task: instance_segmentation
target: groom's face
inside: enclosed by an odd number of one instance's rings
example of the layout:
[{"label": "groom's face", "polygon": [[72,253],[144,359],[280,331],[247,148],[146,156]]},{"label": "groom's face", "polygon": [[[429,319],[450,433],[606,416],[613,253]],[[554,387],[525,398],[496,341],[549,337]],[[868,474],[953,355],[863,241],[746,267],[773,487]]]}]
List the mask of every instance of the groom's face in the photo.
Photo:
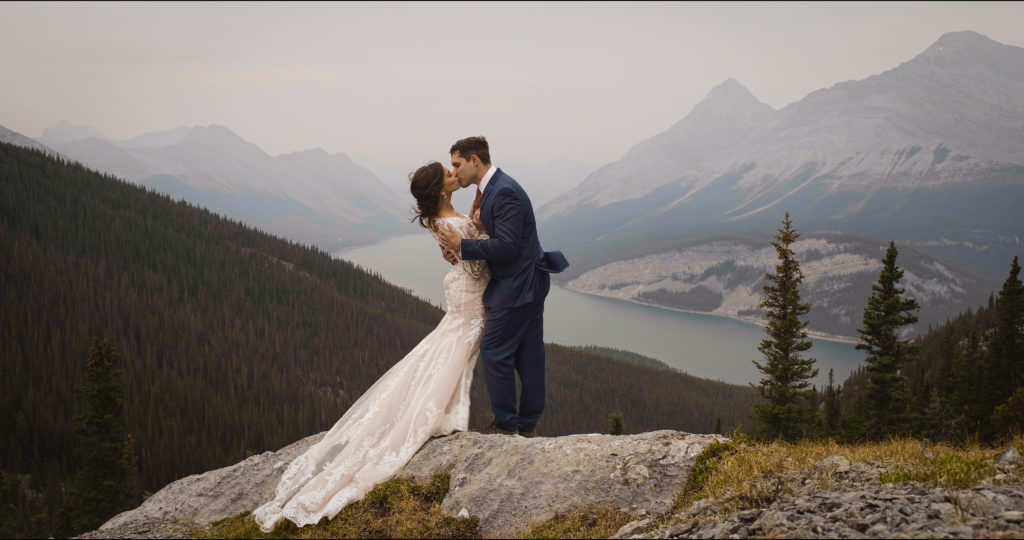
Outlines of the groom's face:
[{"label": "groom's face", "polygon": [[460,185],[464,188],[474,183],[478,183],[482,177],[481,164],[478,157],[474,155],[468,160],[462,157],[460,152],[457,151],[451,154],[452,160],[452,174],[458,178]]}]

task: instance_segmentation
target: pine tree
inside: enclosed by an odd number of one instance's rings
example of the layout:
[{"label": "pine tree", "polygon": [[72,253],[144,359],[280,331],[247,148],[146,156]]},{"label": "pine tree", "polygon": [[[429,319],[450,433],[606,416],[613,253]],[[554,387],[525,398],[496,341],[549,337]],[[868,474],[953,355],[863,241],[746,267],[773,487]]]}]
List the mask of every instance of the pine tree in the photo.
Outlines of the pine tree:
[{"label": "pine tree", "polygon": [[1016,256],[1012,260],[1010,273],[1003,285],[995,302],[996,324],[991,346],[993,375],[992,380],[992,390],[996,395],[997,402],[1002,404],[1018,388],[1024,384],[1024,288],[1019,277],[1021,269]]},{"label": "pine tree", "polygon": [[891,240],[884,257],[878,282],[874,284],[863,315],[863,329],[858,328],[861,338],[855,349],[867,351],[866,361],[868,376],[866,395],[867,410],[866,414],[868,435],[874,438],[883,438],[891,435],[901,427],[909,396],[905,378],[901,370],[916,354],[917,348],[908,341],[899,340],[899,329],[918,320],[914,312],[920,308],[915,299],[902,297],[905,290],[897,286],[905,271],[896,265],[898,250]]},{"label": "pine tree", "polygon": [[981,345],[980,332],[976,329],[972,329],[954,359],[950,373],[949,393],[947,399],[949,409],[951,433],[961,440],[979,439],[987,424],[986,420],[992,412],[986,381],[985,366],[989,365],[988,355]]},{"label": "pine tree", "polygon": [[834,383],[834,371],[830,367],[828,377],[828,384],[825,389],[824,404],[824,421],[825,433],[830,436],[835,436],[839,435],[840,429],[841,412],[840,403],[839,390]]},{"label": "pine tree", "polygon": [[800,319],[810,311],[810,305],[800,302],[799,288],[803,275],[791,246],[800,235],[792,227],[790,215],[786,211],[782,227],[771,243],[780,259],[774,273],[765,274],[764,298],[759,307],[766,308],[768,337],[762,341],[758,348],[765,358],[764,364],[752,361],[765,376],[756,387],[765,401],[754,408],[753,415],[760,422],[762,435],[792,440],[807,433],[807,429],[813,425],[817,407],[813,406],[816,393],[808,380],[818,375],[814,358],[801,358],[801,354],[811,348],[812,342],[807,339],[806,322]]},{"label": "pine tree", "polygon": [[614,435],[621,435],[625,433],[624,419],[622,411],[616,407],[608,416],[607,418],[609,434]]},{"label": "pine tree", "polygon": [[79,464],[69,495],[71,502],[71,520],[73,529],[78,532],[93,530],[115,514],[128,508],[137,502],[138,491],[136,482],[135,459],[132,440],[125,432],[124,391],[121,380],[122,372],[116,369],[119,358],[108,341],[96,339],[87,362],[87,384],[79,389],[79,395],[86,404],[86,410],[75,417],[77,423],[75,430],[80,440],[76,452]]}]

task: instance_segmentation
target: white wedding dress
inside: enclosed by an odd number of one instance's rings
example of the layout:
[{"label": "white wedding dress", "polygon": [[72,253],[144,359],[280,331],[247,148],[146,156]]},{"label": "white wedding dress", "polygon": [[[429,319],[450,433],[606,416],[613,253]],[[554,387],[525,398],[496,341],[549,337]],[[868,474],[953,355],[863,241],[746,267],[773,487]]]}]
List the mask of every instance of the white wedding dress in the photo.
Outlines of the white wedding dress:
[{"label": "white wedding dress", "polygon": [[[320,441],[290,463],[279,482],[274,499],[255,509],[253,516],[264,532],[270,532],[282,517],[300,526],[317,523],[323,516],[332,519],[345,506],[363,497],[374,485],[388,480],[405,465],[429,438],[468,429],[471,382],[485,320],[482,296],[489,278],[486,261],[460,261],[449,270],[443,281],[447,311],[436,328],[367,390]],[[459,229],[464,238],[484,238],[465,215],[437,219],[440,226],[450,223]]]}]

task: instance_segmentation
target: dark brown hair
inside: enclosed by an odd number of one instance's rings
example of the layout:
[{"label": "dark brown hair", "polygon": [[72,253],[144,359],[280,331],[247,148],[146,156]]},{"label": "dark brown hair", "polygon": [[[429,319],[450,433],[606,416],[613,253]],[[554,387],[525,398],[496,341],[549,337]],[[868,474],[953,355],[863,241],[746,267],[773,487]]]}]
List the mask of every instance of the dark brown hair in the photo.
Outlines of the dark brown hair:
[{"label": "dark brown hair", "polygon": [[458,152],[463,159],[469,160],[472,155],[476,155],[484,165],[491,165],[489,150],[489,146],[484,136],[476,136],[457,140],[451,147],[450,154]]},{"label": "dark brown hair", "polygon": [[444,168],[440,163],[435,161],[420,167],[414,172],[409,174],[410,190],[417,203],[417,208],[411,221],[418,220],[422,227],[433,230],[429,221],[437,216],[440,208],[441,193],[444,183],[445,172]]}]

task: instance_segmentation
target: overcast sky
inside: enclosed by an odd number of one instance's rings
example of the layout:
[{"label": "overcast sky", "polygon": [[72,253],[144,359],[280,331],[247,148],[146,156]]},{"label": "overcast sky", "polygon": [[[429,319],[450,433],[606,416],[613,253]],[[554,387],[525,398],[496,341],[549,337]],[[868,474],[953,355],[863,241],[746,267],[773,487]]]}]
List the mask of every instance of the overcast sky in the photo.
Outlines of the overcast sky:
[{"label": "overcast sky", "polygon": [[222,124],[274,155],[317,147],[346,154],[382,175],[389,177],[433,159],[445,160],[452,141],[481,133],[489,138],[495,163],[539,164],[561,157],[596,167],[619,158],[628,148],[677,122],[718,83],[734,77],[766,104],[778,109],[820,88],[886,71],[922,52],[945,32],[971,29],[1007,45],[1024,46],[1024,3],[1003,2],[879,3],[666,3],[662,2],[472,3],[48,3],[1,3],[0,13],[0,125],[33,137],[61,120],[93,126],[114,140],[180,126]]}]

